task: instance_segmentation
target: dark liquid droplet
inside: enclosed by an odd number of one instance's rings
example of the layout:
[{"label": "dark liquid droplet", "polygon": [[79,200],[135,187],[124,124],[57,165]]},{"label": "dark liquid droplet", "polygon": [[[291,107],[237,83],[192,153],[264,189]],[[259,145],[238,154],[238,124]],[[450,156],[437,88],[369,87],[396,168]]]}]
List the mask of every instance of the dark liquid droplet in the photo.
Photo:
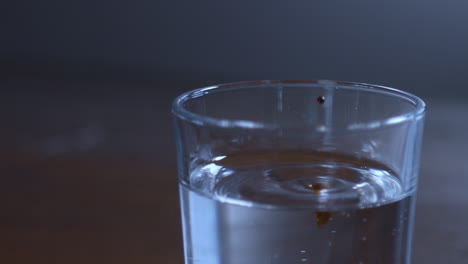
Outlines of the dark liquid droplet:
[{"label": "dark liquid droplet", "polygon": [[330,212],[326,212],[316,211],[315,213],[316,221],[316,225],[320,228],[321,228],[329,222],[331,215],[331,213]]},{"label": "dark liquid droplet", "polygon": [[304,187],[306,188],[313,191],[314,194],[318,194],[323,190],[329,188],[329,187],[323,184],[319,183],[316,183],[312,184],[308,184]]},{"label": "dark liquid droplet", "polygon": [[[316,211],[315,213],[316,221],[316,225],[320,228],[321,228],[329,222],[331,215],[331,213],[330,212],[326,212]],[[310,190],[315,194],[320,194],[321,191],[325,189],[329,188],[329,187],[323,184],[319,183],[316,183],[312,184],[308,184],[304,187]]]},{"label": "dark liquid droplet", "polygon": [[317,97],[317,101],[320,105],[321,104],[325,103],[325,97],[324,96],[321,96]]}]

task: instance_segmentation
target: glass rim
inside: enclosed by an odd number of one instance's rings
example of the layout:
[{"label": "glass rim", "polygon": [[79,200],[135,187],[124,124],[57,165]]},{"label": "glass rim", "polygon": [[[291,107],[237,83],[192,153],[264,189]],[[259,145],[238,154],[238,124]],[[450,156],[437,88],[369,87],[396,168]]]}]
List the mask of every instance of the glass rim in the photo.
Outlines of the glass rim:
[{"label": "glass rim", "polygon": [[[414,106],[414,110],[384,118],[376,124],[372,124],[362,128],[367,130],[379,127],[404,123],[409,121],[416,117],[424,116],[426,106],[425,102],[419,97],[408,92],[385,86],[364,83],[327,80],[261,80],[255,81],[235,82],[208,86],[188,91],[176,97],[172,104],[172,113],[177,117],[196,125],[229,128],[260,129],[273,129],[280,128],[280,126],[249,120],[240,120],[214,117],[194,112],[187,109],[183,104],[188,101],[194,99],[216,92],[223,91],[246,89],[261,85],[265,86],[272,85],[310,85],[337,86],[346,87],[350,89],[363,90],[370,92],[390,95],[395,98],[403,99],[410,103]],[[359,130],[359,125],[353,130]]]}]

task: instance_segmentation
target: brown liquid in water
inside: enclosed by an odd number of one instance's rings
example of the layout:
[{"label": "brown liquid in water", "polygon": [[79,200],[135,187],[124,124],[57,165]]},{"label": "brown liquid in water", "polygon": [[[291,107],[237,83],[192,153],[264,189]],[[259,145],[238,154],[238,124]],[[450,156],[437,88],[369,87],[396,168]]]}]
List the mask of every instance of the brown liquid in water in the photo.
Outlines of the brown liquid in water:
[{"label": "brown liquid in water", "polygon": [[[193,174],[189,186],[208,195],[202,196],[182,185],[182,198],[186,231],[185,242],[190,258],[186,260],[188,264],[204,263],[245,264],[269,263],[274,264],[295,263],[360,264],[408,264],[411,227],[413,196],[404,196],[397,175],[382,163],[359,157],[338,153],[292,149],[281,150],[241,151],[233,153],[217,153],[215,157]],[[369,186],[368,190],[359,188]]]},{"label": "brown liquid in water", "polygon": [[[223,159],[213,162],[219,166],[237,168],[248,167],[253,165],[260,166],[274,164],[301,164],[322,163],[327,162],[331,164],[338,163],[345,163],[357,167],[365,167],[370,166],[391,172],[391,170],[382,164],[368,159],[360,158],[340,153],[292,149],[290,150],[269,150],[261,151],[239,152],[227,155]],[[285,181],[310,175],[310,171],[303,170],[300,168],[290,170],[290,173],[278,175],[273,174],[269,175],[279,181]],[[320,229],[329,222],[332,213],[327,211],[315,211],[316,224]],[[319,182],[314,183],[306,183],[303,187],[311,191],[311,195],[319,195],[323,191],[331,187]],[[348,181],[355,181],[353,174],[348,171],[338,169],[333,172],[333,176]]]},{"label": "brown liquid in water", "polygon": [[[327,224],[328,223],[331,216],[331,214],[330,212],[326,212],[316,211],[315,213],[316,221],[316,225],[320,228]],[[307,184],[305,187],[308,189],[312,190],[313,194],[320,194],[321,191],[328,188],[327,186],[320,183],[315,183],[317,184]]]}]

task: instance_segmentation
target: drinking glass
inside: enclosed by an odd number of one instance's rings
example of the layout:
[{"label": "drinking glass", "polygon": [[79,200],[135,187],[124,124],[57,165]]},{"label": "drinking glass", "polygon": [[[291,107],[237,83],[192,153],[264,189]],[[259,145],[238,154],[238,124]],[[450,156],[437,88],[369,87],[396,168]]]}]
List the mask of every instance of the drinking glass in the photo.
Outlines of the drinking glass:
[{"label": "drinking glass", "polygon": [[185,260],[185,264],[290,264],[294,263],[349,264],[410,264],[411,238],[425,108],[424,102],[414,95],[394,89],[375,85],[335,81],[255,81],[219,85],[190,91],[178,97],[173,104],[175,124]]}]

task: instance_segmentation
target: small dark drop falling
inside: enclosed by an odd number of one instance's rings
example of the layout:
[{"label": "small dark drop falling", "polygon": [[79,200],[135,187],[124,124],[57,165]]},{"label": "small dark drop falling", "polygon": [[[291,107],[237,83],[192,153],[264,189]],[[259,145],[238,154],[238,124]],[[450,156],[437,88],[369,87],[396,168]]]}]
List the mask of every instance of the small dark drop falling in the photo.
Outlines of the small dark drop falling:
[{"label": "small dark drop falling", "polygon": [[325,103],[325,97],[323,96],[319,96],[317,97],[317,101],[320,105],[321,104]]}]

